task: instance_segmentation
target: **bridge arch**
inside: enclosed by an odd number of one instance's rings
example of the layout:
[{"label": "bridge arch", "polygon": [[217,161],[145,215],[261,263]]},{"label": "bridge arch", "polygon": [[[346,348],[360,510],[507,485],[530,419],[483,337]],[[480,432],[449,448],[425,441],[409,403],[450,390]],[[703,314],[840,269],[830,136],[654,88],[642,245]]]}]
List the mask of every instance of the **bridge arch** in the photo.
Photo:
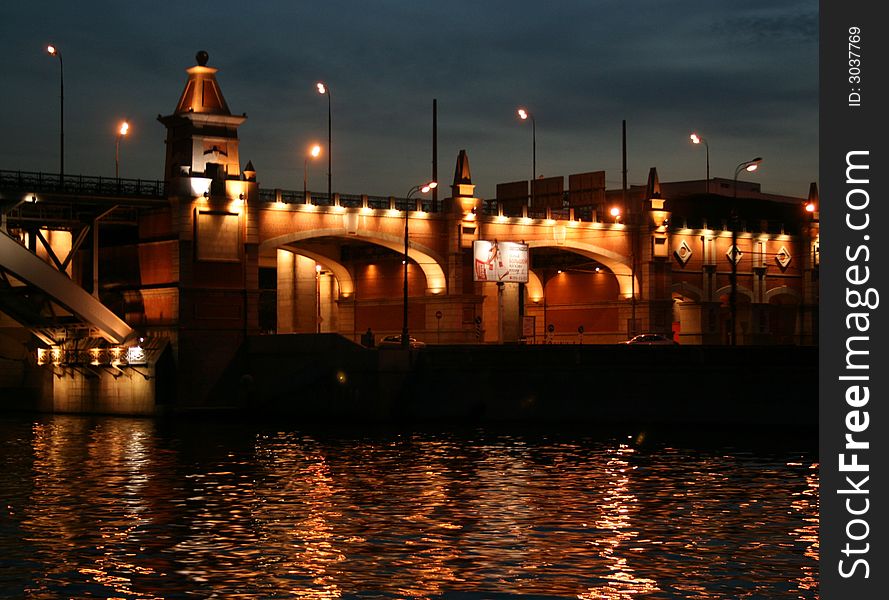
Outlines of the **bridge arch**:
[{"label": "bridge arch", "polygon": [[527,242],[529,249],[549,247],[570,251],[595,260],[601,263],[610,269],[617,279],[621,297],[632,298],[634,290],[638,298],[640,287],[637,276],[634,286],[632,268],[627,262],[627,258],[620,254],[593,244],[574,240],[557,241],[545,240],[532,240]]},{"label": "bridge arch", "polygon": [[704,296],[702,289],[690,283],[683,281],[674,284],[671,287],[672,294],[681,296],[684,298],[688,298],[695,302],[701,302]]},{"label": "bridge arch", "polygon": [[802,302],[802,295],[795,289],[788,286],[782,286],[773,288],[765,292],[764,299],[767,304],[774,298],[784,295],[792,297],[798,302]]},{"label": "bridge arch", "polygon": [[[754,301],[754,296],[752,291],[744,286],[738,285],[736,288],[737,294],[746,296],[752,304]],[[731,286],[724,286],[716,290],[715,295],[714,293],[715,298],[719,298],[724,295],[724,296],[729,297],[731,293]]]},{"label": "bridge arch", "polygon": [[[404,253],[404,237],[364,230],[359,233],[350,233],[344,228],[315,229],[293,232],[268,239],[260,244],[260,253],[278,248],[282,248],[312,257],[301,249],[293,248],[287,247],[302,241],[325,237],[335,237],[361,241],[382,246],[399,253]],[[426,279],[427,293],[437,295],[446,292],[447,280],[442,265],[443,261],[429,248],[411,241],[408,247],[408,257],[415,262],[423,272]],[[322,260],[317,261],[324,264]]]}]

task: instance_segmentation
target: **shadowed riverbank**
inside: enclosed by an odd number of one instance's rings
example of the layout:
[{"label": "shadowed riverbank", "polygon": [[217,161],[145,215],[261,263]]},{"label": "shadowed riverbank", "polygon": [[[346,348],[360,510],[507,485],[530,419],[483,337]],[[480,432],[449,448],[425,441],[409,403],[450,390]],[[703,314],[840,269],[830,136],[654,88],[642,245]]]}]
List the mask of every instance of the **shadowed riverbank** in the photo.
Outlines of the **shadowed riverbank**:
[{"label": "shadowed riverbank", "polygon": [[397,349],[365,349],[335,335],[288,335],[251,338],[216,390],[216,398],[228,406],[256,414],[284,414],[316,420],[503,422],[701,424],[813,427],[817,426],[817,348],[777,347],[574,345],[524,346],[464,345],[434,346],[408,351]]}]

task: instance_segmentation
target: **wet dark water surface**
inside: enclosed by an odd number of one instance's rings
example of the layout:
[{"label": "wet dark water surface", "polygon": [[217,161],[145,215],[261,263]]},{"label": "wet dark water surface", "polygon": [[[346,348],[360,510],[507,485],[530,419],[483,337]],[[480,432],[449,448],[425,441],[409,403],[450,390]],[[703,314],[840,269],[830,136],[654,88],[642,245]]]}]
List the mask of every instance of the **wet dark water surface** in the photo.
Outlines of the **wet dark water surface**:
[{"label": "wet dark water surface", "polygon": [[817,598],[817,455],[813,441],[758,441],[756,434],[717,436],[717,442],[634,432],[604,433],[485,430],[302,430],[293,424],[176,423],[143,419],[60,416],[0,416],[0,495],[0,596],[7,598],[528,598]]}]

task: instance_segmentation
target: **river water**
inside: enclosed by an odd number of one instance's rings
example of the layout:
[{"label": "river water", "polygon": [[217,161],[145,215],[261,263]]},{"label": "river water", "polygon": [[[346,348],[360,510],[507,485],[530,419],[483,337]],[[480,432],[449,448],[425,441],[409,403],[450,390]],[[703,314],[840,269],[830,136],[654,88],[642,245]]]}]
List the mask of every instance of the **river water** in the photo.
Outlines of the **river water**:
[{"label": "river water", "polygon": [[817,598],[818,508],[817,456],[814,440],[751,433],[672,436],[639,431],[417,430],[301,429],[292,423],[242,423],[65,416],[0,416],[0,494],[0,596],[7,598],[642,598]]}]

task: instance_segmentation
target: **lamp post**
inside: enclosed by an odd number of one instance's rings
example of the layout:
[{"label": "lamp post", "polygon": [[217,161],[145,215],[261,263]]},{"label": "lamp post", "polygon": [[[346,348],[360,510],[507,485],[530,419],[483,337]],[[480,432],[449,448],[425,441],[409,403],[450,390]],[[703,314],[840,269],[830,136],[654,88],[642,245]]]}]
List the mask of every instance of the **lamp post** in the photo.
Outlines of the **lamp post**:
[{"label": "lamp post", "polygon": [[316,263],[315,269],[316,275],[316,331],[319,335],[321,332],[321,292],[320,281],[322,266]]},{"label": "lamp post", "polygon": [[536,122],[533,114],[524,108],[519,108],[516,113],[522,121],[530,119],[532,127],[532,176],[531,189],[532,201],[533,199],[534,182],[536,179]]},{"label": "lamp post", "polygon": [[404,224],[404,242],[403,265],[403,322],[401,340],[401,347],[408,350],[410,346],[408,327],[408,261],[409,239],[409,221],[410,201],[413,194],[419,191],[424,194],[437,187],[437,182],[431,181],[424,184],[415,186],[410,189],[406,196],[407,204],[405,207]]},{"label": "lamp post", "polygon": [[753,159],[739,163],[734,172],[733,193],[733,204],[730,217],[732,235],[730,257],[731,267],[730,286],[730,346],[737,346],[737,334],[736,330],[737,316],[737,264],[739,259],[737,245],[738,224],[737,207],[737,181],[739,173],[743,171],[754,172],[762,161],[761,156]]},{"label": "lamp post", "polygon": [[705,147],[706,155],[706,193],[710,194],[709,193],[710,172],[709,157],[709,146],[707,140],[699,136],[695,133],[693,133],[689,136],[692,143],[697,145],[703,143]]},{"label": "lamp post", "polygon": [[331,146],[332,136],[332,130],[331,125],[332,121],[331,100],[331,92],[329,86],[322,82],[319,82],[315,85],[320,95],[327,95],[328,103],[328,187],[328,204],[333,204],[332,195],[332,187],[331,183],[332,177],[332,150]]},{"label": "lamp post", "polygon": [[320,145],[314,144],[310,149],[304,160],[304,202],[308,203],[307,176],[307,169],[308,161],[309,157],[316,158],[320,155],[321,149]]},{"label": "lamp post", "polygon": [[60,67],[60,175],[60,184],[63,184],[64,164],[64,86],[63,65],[62,54],[59,48],[53,45],[48,45],[46,49],[49,54],[58,58]]},{"label": "lamp post", "polygon": [[119,154],[120,142],[122,137],[128,135],[129,124],[125,119],[121,124],[118,131],[116,138],[115,151],[115,177],[119,180]]}]

